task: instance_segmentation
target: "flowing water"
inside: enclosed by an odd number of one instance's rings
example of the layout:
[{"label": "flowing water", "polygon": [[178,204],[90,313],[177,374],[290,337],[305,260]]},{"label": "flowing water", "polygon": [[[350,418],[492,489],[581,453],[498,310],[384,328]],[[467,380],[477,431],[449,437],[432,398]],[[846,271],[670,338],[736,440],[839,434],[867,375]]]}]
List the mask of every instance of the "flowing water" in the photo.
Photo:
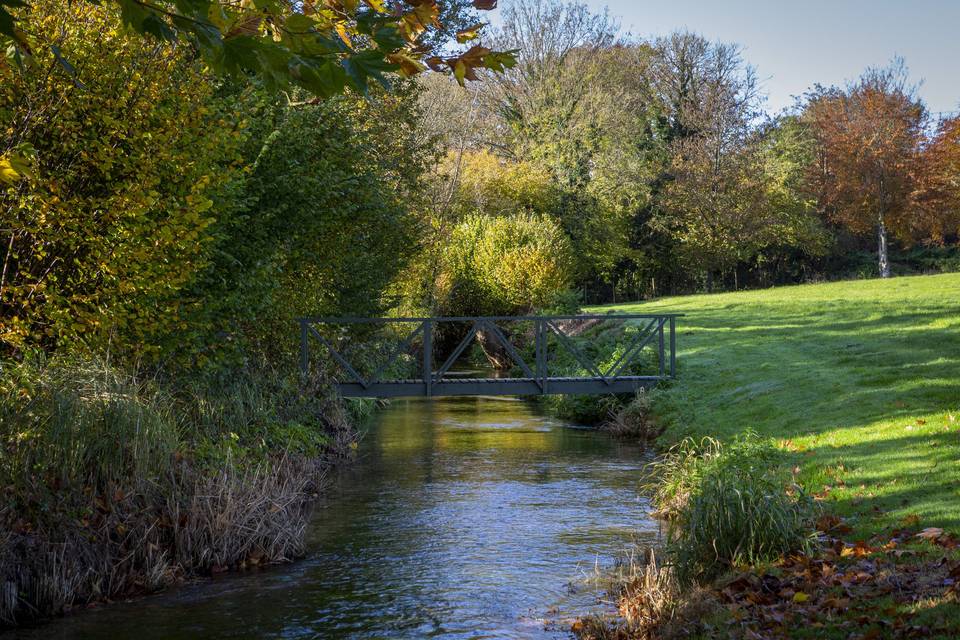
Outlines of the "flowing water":
[{"label": "flowing water", "polygon": [[545,417],[531,404],[516,399],[468,398],[398,401],[378,414],[360,448],[360,463],[342,471],[317,510],[311,528],[308,557],[294,564],[182,587],[165,594],[71,616],[24,635],[37,638],[134,638],[138,640],[190,638],[568,638],[571,618],[601,609],[602,586],[591,580],[597,564],[604,567],[633,542],[653,543],[658,527],[645,513],[646,502],[638,495],[639,472],[645,461],[637,447]]}]

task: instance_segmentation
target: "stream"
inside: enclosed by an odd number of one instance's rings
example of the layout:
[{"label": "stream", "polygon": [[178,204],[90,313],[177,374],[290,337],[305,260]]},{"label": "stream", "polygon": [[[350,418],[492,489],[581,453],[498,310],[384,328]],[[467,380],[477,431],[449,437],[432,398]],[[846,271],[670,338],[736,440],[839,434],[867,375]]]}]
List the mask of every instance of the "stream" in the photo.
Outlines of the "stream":
[{"label": "stream", "polygon": [[534,405],[516,398],[483,398],[399,400],[376,414],[360,447],[359,463],[338,471],[312,522],[307,557],[293,564],[187,585],[156,596],[85,611],[21,634],[22,638],[134,638],[138,640],[193,638],[500,638],[521,639],[570,638],[569,627],[574,617],[602,609],[603,586],[595,580],[596,567],[607,568],[632,542],[655,543],[659,525],[646,515],[646,501],[638,495],[640,471],[646,461],[639,447],[544,416]]}]

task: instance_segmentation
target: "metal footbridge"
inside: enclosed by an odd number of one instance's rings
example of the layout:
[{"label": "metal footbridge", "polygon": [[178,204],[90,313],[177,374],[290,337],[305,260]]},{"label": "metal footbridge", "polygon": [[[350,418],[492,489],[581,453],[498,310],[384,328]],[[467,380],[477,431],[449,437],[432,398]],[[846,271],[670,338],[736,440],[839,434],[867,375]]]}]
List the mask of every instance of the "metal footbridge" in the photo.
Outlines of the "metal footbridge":
[{"label": "metal footbridge", "polygon": [[[680,314],[611,314],[603,315],[400,318],[300,318],[300,373],[308,377],[317,366],[334,372],[335,384],[341,396],[378,398],[488,395],[605,394],[630,393],[676,376],[676,322]],[[461,373],[455,365],[472,348],[481,349],[486,359],[497,364],[504,375],[496,377],[472,377]],[[613,353],[604,353],[597,346],[613,340],[617,346]]]}]

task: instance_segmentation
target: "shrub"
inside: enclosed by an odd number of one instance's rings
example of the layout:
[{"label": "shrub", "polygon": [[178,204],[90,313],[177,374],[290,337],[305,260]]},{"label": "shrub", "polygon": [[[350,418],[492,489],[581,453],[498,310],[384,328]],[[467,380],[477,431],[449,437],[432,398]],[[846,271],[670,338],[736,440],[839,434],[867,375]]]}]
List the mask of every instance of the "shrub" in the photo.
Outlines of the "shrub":
[{"label": "shrub", "polygon": [[650,393],[641,388],[632,400],[611,410],[607,420],[601,424],[601,430],[617,437],[635,439],[645,443],[651,443],[661,434],[662,429],[653,418],[651,414],[651,409]]},{"label": "shrub", "polygon": [[[374,94],[370,100],[350,95],[284,110],[254,102],[257,130],[251,132],[252,146],[246,153],[250,166],[243,192],[246,206],[219,222],[214,229],[217,239],[211,265],[188,293],[200,302],[191,322],[230,336],[245,356],[264,357],[275,363],[295,354],[297,333],[294,319],[301,316],[380,315],[387,305],[381,294],[405,263],[417,237],[417,221],[411,216],[409,201],[419,179],[419,148],[406,121],[412,117],[412,100],[408,95],[388,96]],[[228,341],[213,336],[207,341],[229,349]]]},{"label": "shrub", "polygon": [[[114,3],[38,2],[24,10],[22,28],[37,41],[33,60],[22,70],[11,64],[0,66],[0,122],[5,132],[5,142],[27,142],[37,153],[32,177],[0,192],[0,227],[3,239],[3,277],[0,286],[0,348],[8,353],[41,345],[46,349],[78,343],[95,347],[111,344],[141,354],[155,353],[164,335],[182,332],[185,305],[181,294],[209,262],[215,221],[236,195],[236,183],[240,180],[239,149],[243,136],[239,117],[215,99],[215,86],[188,48],[159,45],[130,34],[122,25]],[[73,77],[57,62],[58,50],[76,69]]]},{"label": "shrub", "polygon": [[[460,214],[476,213],[493,216],[511,215],[517,212],[544,214],[554,214],[560,204],[560,191],[548,171],[526,162],[515,162],[502,159],[485,150],[464,152],[461,160],[459,184],[456,191],[454,205]],[[445,170],[452,174],[457,161],[454,153],[447,158]]]},{"label": "shrub", "polygon": [[553,304],[570,285],[572,274],[570,268],[572,262],[568,241],[559,226],[548,217],[532,214],[518,214],[504,217],[470,215],[454,228],[445,254],[446,276],[448,283],[446,311],[452,315],[507,315],[523,312]]},{"label": "shrub", "polygon": [[770,561],[790,552],[808,551],[812,543],[813,502],[792,481],[782,464],[781,453],[771,444],[750,434],[726,446],[708,437],[699,443],[687,438],[652,466],[658,483],[654,492],[654,502],[670,522],[668,550],[679,581],[685,585],[711,580],[734,566]]}]

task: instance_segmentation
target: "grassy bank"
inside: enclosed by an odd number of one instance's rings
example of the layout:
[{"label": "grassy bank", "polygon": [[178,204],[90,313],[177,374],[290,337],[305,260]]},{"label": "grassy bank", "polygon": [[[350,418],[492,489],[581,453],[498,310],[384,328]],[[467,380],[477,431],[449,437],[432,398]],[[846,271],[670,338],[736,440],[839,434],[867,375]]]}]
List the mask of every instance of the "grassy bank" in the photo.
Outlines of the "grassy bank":
[{"label": "grassy bank", "polygon": [[[960,316],[957,312],[960,275],[940,275],[802,286],[770,290],[664,299],[649,303],[602,308],[598,311],[687,313],[679,325],[679,382],[658,389],[646,401],[663,432],[660,447],[683,441],[660,465],[661,482],[653,492],[659,507],[672,517],[662,564],[641,566],[614,590],[622,618],[614,621],[595,619],[578,622],[580,638],[728,637],[775,638],[952,638],[960,634],[960,537]],[[768,539],[777,530],[792,534],[778,541]]]},{"label": "grassy bank", "polygon": [[800,469],[799,480],[849,521],[858,533],[867,534],[895,526],[914,514],[927,526],[960,529],[960,273],[798,286],[759,291],[667,298],[648,303],[602,307],[594,310],[643,313],[675,312],[688,314],[679,321],[678,352],[679,382],[656,393],[652,408],[666,429],[664,444],[688,436],[710,436],[725,440],[749,430],[777,440]]},{"label": "grassy bank", "polygon": [[0,520],[0,625],[11,625],[60,613],[83,604],[148,593],[187,578],[293,558],[302,552],[309,507],[330,464],[351,450],[353,431],[342,403],[320,391],[324,388],[302,389],[297,381],[268,370],[231,371],[228,375],[172,380],[121,369],[101,361],[59,358],[4,362],[0,390],[0,486],[3,490]]}]

